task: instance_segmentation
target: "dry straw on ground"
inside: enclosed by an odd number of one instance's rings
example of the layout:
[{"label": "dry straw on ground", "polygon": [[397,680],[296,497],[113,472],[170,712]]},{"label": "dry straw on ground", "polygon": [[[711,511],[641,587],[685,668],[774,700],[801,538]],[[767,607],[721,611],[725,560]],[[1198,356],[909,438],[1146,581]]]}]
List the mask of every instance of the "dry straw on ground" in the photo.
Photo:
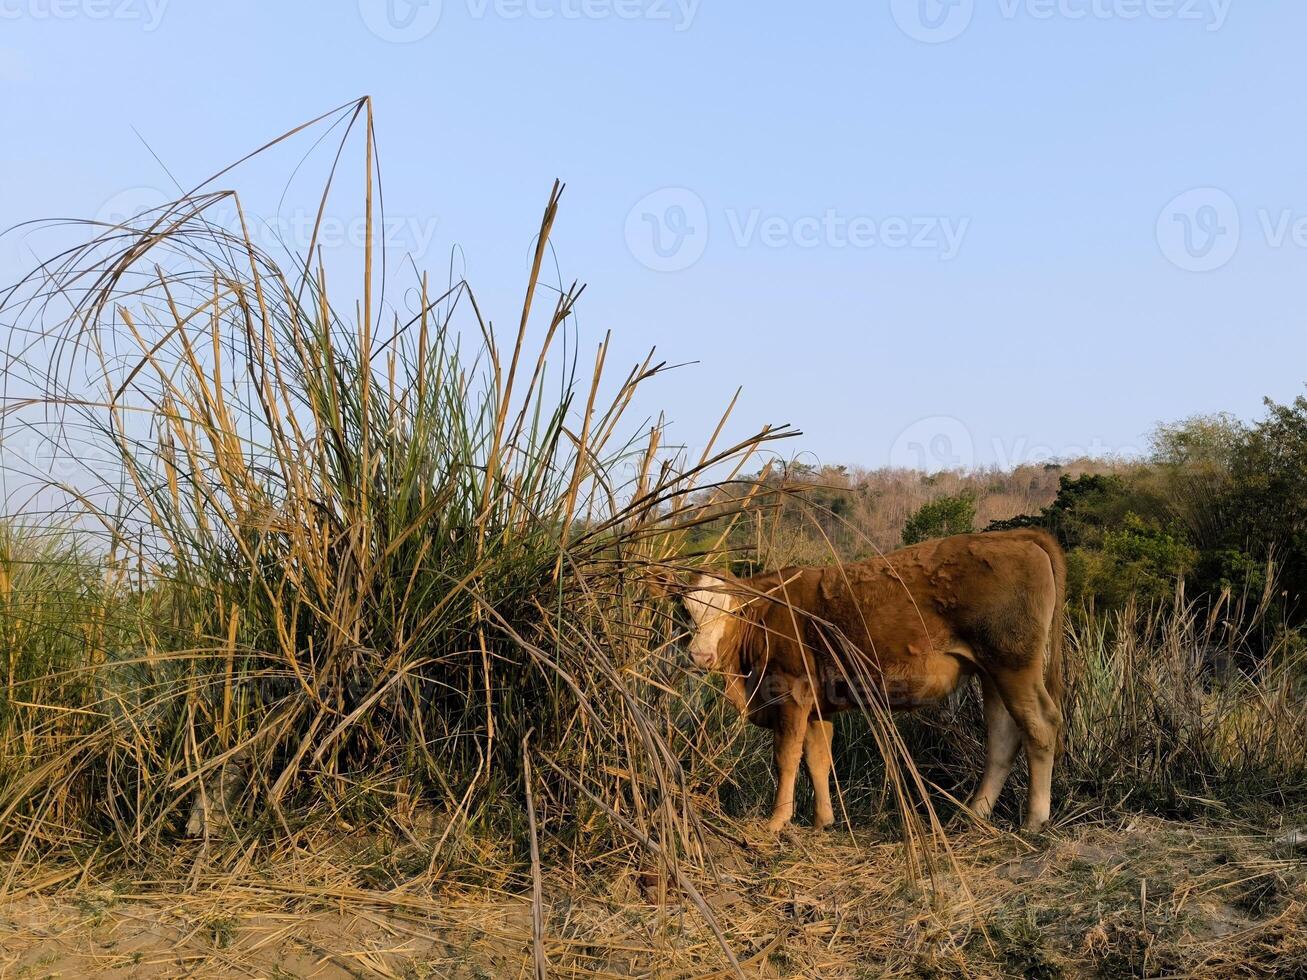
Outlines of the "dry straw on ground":
[{"label": "dry straw on ground", "polygon": [[[748,975],[828,977],[1191,976],[1296,976],[1307,967],[1307,880],[1302,863],[1267,838],[1136,816],[1104,822],[1075,821],[1037,845],[1005,834],[962,832],[954,841],[971,898],[945,878],[931,900],[904,885],[900,846],[869,835],[799,831],[779,841],[756,837],[748,848],[717,846],[718,874],[705,890]],[[11,976],[319,976],[460,977],[529,976],[533,971],[531,899],[518,875],[492,875],[480,888],[443,886],[429,879],[407,880],[391,888],[360,885],[365,868],[384,878],[378,840],[324,827],[321,852],[270,853],[245,873],[193,877],[180,854],[164,877],[144,882],[88,880],[8,902],[0,910],[0,974]],[[611,860],[594,869],[555,869],[545,876],[544,957],[555,975],[585,977],[730,975],[719,946],[700,916],[676,894],[662,900],[637,860],[624,872]]]}]

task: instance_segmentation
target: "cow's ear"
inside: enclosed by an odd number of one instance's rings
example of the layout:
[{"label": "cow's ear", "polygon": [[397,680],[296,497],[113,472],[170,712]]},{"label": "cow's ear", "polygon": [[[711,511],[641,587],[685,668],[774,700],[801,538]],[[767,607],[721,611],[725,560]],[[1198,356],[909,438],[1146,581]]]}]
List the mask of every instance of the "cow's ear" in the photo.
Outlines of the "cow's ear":
[{"label": "cow's ear", "polygon": [[683,590],[680,578],[674,570],[659,566],[650,566],[644,573],[645,584],[651,596],[657,599],[666,599],[676,595]]},{"label": "cow's ear", "polygon": [[693,591],[701,591],[705,590],[714,591],[720,590],[731,580],[731,576],[726,571],[706,572],[700,572],[693,574],[688,583],[688,588]]}]

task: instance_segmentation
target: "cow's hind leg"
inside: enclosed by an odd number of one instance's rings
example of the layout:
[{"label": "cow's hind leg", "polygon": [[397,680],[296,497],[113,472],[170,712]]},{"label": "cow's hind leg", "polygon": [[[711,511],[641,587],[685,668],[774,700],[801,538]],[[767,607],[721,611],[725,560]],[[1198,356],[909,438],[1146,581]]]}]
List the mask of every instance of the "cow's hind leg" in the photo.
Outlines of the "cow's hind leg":
[{"label": "cow's hind leg", "polygon": [[972,811],[982,819],[988,819],[1005,785],[1022,742],[1022,732],[1005,705],[995,682],[987,675],[982,673],[983,710],[986,723],[986,766],[979,785],[969,804]]},{"label": "cow's hind leg", "polygon": [[795,789],[798,767],[803,753],[811,705],[799,704],[787,698],[777,706],[777,719],[774,734],[774,755],[777,779],[777,788],[773,811],[767,825],[768,829],[773,832],[779,831],[793,818]]},{"label": "cow's hind leg", "polygon": [[1055,751],[1062,719],[1060,710],[1047,690],[1043,679],[1043,664],[1041,659],[1020,672],[997,671],[994,678],[1005,705],[1021,731],[1025,742],[1030,777],[1029,796],[1024,829],[1031,832],[1042,830],[1048,822],[1051,810],[1051,782]]},{"label": "cow's hind leg", "polygon": [[804,743],[804,758],[814,789],[814,809],[813,824],[816,829],[824,829],[835,823],[830,792],[830,777],[833,763],[832,759],[833,723],[827,720],[822,720],[814,717],[809,720]]}]

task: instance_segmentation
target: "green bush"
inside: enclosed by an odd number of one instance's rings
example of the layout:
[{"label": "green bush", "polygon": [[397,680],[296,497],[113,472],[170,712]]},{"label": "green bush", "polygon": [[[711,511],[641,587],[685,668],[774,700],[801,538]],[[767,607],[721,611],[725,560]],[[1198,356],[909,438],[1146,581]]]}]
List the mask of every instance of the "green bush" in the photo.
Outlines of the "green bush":
[{"label": "green bush", "polygon": [[1193,568],[1198,554],[1174,533],[1131,512],[1118,528],[1106,530],[1099,549],[1073,548],[1069,572],[1070,593],[1073,600],[1079,599],[1119,609],[1132,596],[1145,603],[1167,600],[1176,589],[1176,582]]},{"label": "green bush", "polygon": [[970,532],[974,530],[976,511],[976,500],[969,495],[942,496],[925,504],[907,520],[903,533],[904,545],[911,545],[929,539]]}]

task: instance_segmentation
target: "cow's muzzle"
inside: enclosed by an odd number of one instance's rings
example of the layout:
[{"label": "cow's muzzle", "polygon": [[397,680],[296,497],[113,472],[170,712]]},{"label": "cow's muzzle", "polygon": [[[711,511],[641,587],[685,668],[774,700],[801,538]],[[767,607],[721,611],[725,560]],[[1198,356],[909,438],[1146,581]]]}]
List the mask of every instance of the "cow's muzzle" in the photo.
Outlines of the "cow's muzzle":
[{"label": "cow's muzzle", "polygon": [[702,669],[709,670],[714,668],[716,664],[717,658],[715,650],[699,649],[691,647],[689,651],[692,659],[696,666]]}]

